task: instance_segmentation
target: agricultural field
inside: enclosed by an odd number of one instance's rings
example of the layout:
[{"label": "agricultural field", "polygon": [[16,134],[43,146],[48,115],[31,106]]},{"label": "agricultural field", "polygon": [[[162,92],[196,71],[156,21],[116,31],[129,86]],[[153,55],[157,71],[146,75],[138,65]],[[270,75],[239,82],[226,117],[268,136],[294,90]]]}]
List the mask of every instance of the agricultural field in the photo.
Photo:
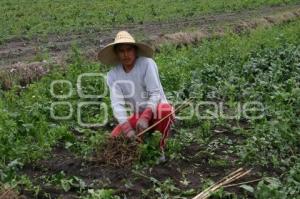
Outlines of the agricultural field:
[{"label": "agricultural field", "polygon": [[[177,107],[191,99],[189,105],[176,114],[177,120],[167,141],[166,162],[159,162],[160,154],[158,145],[160,137],[158,133],[146,135],[144,142],[140,144],[132,143],[122,138],[113,141],[108,137],[116,123],[110,107],[110,99],[102,74],[106,74],[111,68],[85,56],[82,46],[73,46],[65,65],[53,64],[47,73],[30,82],[11,84],[6,82],[12,81],[9,76],[1,79],[0,104],[0,199],[13,198],[60,198],[105,199],[138,198],[179,199],[192,198],[230,173],[240,168],[251,170],[249,174],[234,182],[212,192],[210,198],[218,198],[299,199],[300,192],[300,18],[271,26],[259,27],[238,32],[228,29],[220,36],[207,38],[189,45],[163,44],[157,51],[154,58],[158,66],[162,84],[169,100]],[[192,17],[215,12],[223,12],[257,8],[264,5],[276,5],[297,3],[297,1],[264,0],[242,1],[192,1],[188,3],[181,1],[161,1],[157,7],[158,2],[150,1],[139,4],[135,1],[115,1],[109,2],[92,0],[87,3],[83,1],[10,1],[2,0],[0,4],[1,33],[0,40],[7,43],[10,38],[38,36],[52,34],[63,34],[87,29],[91,27],[98,29],[131,23],[157,22],[162,24],[170,19]],[[118,142],[122,143],[120,150],[125,151],[125,160],[117,154],[109,153],[109,149],[114,149]],[[108,105],[108,115],[103,114],[103,108],[99,108],[99,102]],[[83,124],[92,124],[104,122],[102,126],[86,126]],[[3,89],[6,84],[10,84],[10,89]],[[137,9],[134,17],[131,9]],[[83,114],[78,115],[79,108]]]},{"label": "agricultural field", "polygon": [[185,19],[208,13],[240,10],[247,9],[252,9],[263,6],[268,5],[295,4],[298,0],[252,0],[248,1],[238,0],[228,0],[225,2],[221,0],[216,0],[212,1],[206,0],[195,0],[187,2],[180,0],[140,1],[136,0],[130,1],[126,0],[118,1],[106,1],[91,0],[87,1],[81,0],[74,1],[68,0],[55,0],[57,1],[45,0],[40,1],[34,0],[2,0],[0,3],[0,16],[1,20],[0,27],[0,42],[17,37],[25,38],[29,37],[46,35],[50,33],[69,33],[73,31],[94,31],[109,28],[120,25],[137,23],[141,24],[151,22],[157,22],[183,18]]}]

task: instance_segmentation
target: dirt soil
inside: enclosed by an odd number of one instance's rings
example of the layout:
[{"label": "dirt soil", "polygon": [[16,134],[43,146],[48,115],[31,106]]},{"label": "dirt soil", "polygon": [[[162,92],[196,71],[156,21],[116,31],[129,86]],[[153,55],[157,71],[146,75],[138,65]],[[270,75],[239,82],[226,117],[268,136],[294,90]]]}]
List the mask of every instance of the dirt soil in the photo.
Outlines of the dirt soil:
[{"label": "dirt soil", "polygon": [[[22,173],[27,174],[35,185],[40,185],[42,190],[37,198],[44,198],[45,193],[49,194],[53,198],[78,198],[75,188],[66,192],[60,187],[48,184],[43,180],[42,176],[49,176],[60,173],[62,170],[68,176],[76,176],[82,179],[86,183],[88,188],[98,189],[101,188],[111,188],[117,190],[117,194],[131,199],[152,198],[156,196],[153,188],[155,184],[152,179],[154,178],[161,183],[170,178],[175,186],[180,189],[180,192],[192,189],[197,191],[188,197],[190,198],[200,192],[205,179],[210,179],[216,181],[241,166],[238,162],[238,156],[225,153],[229,149],[229,144],[221,144],[209,153],[205,152],[207,146],[196,143],[192,143],[185,147],[181,154],[181,158],[174,160],[168,160],[167,162],[156,165],[145,167],[136,171],[133,167],[117,168],[94,163],[77,156],[73,153],[61,146],[61,144],[54,148],[49,158],[25,166]],[[210,142],[228,138],[232,141],[232,145],[239,144],[244,140],[243,136],[235,134],[226,130],[216,128]],[[253,172],[239,181],[247,181],[260,178],[263,171],[273,176],[279,174],[269,168],[253,168]],[[224,188],[226,190],[240,195],[245,194],[243,190],[237,187]],[[213,160],[223,160],[228,163],[224,165],[220,164],[215,164],[209,163]],[[33,193],[23,190],[22,194],[29,198],[34,198]],[[149,192],[143,196],[142,190]],[[248,198],[252,198],[250,194]]]},{"label": "dirt soil", "polygon": [[44,53],[48,54],[51,63],[63,63],[65,56],[69,51],[73,43],[75,43],[91,58],[95,58],[95,53],[97,50],[113,40],[113,36],[120,30],[124,29],[128,30],[136,35],[138,39],[141,39],[155,46],[159,43],[167,42],[172,39],[174,33],[178,33],[175,39],[176,41],[182,37],[181,32],[202,32],[199,37],[199,33],[195,36],[200,38],[202,34],[209,34],[212,29],[215,29],[225,25],[225,24],[230,25],[236,24],[238,30],[242,26],[256,19],[264,20],[269,23],[276,23],[276,19],[271,17],[283,13],[296,17],[300,16],[300,4],[295,4],[297,5],[275,6],[262,7],[256,10],[247,10],[236,12],[220,13],[200,16],[187,19],[175,19],[171,21],[146,23],[142,24],[129,24],[116,27],[106,28],[98,30],[93,28],[80,32],[71,32],[63,34],[63,35],[51,34],[45,37],[37,37],[32,39],[20,38],[15,38],[8,41],[0,46],[0,67],[9,66],[21,61],[25,63],[36,61],[36,57]]}]

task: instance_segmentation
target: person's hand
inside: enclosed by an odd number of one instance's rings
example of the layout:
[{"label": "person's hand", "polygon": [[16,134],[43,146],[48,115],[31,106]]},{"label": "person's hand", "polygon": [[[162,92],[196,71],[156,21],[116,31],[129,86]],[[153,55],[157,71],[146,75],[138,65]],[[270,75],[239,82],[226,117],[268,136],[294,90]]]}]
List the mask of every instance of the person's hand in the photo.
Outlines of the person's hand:
[{"label": "person's hand", "polygon": [[135,131],[134,130],[128,121],[124,122],[126,123],[121,124],[121,128],[124,134],[128,137],[133,137],[131,136],[135,135]]},{"label": "person's hand", "polygon": [[132,140],[130,141],[134,141],[136,140],[140,142],[141,142],[141,140],[138,136],[137,138],[136,132],[131,126],[129,122],[128,121],[126,122],[122,124],[121,123],[121,128],[124,133],[128,139]]},{"label": "person's hand", "polygon": [[138,141],[136,142],[142,143],[143,142],[141,138],[136,135],[136,131],[132,130],[128,132],[126,136],[130,139],[128,140],[134,141]]},{"label": "person's hand", "polygon": [[144,111],[141,115],[138,121],[137,120],[136,129],[138,133],[139,133],[143,131],[149,127],[150,120],[152,119],[152,114],[153,116],[152,109],[149,107],[144,110]]},{"label": "person's hand", "polygon": [[141,118],[137,121],[136,127],[136,131],[139,133],[143,131],[149,127],[149,122]]},{"label": "person's hand", "polygon": [[130,138],[131,139],[135,139],[136,135],[136,133],[133,129],[129,131],[126,135],[126,137]]}]

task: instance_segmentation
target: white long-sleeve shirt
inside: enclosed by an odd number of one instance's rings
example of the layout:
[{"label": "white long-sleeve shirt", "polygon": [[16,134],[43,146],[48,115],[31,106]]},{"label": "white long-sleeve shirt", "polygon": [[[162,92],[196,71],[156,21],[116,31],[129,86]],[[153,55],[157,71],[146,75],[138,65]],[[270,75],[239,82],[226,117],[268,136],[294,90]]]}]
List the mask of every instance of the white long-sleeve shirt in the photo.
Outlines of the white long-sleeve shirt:
[{"label": "white long-sleeve shirt", "polygon": [[113,109],[114,115],[120,124],[126,122],[128,116],[127,113],[127,105],[131,111],[137,112],[141,112],[147,107],[151,107],[153,111],[155,111],[158,103],[163,102],[167,102],[159,77],[157,65],[153,59],[145,57],[138,57],[135,62],[134,67],[127,73],[124,71],[123,66],[119,64],[109,71],[107,75],[107,83],[109,87],[110,91],[110,95],[111,103]]}]

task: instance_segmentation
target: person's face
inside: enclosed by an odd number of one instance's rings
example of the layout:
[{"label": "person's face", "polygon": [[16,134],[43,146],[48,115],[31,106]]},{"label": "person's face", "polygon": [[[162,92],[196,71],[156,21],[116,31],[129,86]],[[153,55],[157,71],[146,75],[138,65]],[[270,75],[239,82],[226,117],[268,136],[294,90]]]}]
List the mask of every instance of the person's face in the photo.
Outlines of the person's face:
[{"label": "person's face", "polygon": [[136,49],[133,45],[127,44],[121,44],[116,47],[116,53],[119,59],[122,64],[122,65],[126,66],[130,66],[134,65],[134,64],[136,57]]}]

